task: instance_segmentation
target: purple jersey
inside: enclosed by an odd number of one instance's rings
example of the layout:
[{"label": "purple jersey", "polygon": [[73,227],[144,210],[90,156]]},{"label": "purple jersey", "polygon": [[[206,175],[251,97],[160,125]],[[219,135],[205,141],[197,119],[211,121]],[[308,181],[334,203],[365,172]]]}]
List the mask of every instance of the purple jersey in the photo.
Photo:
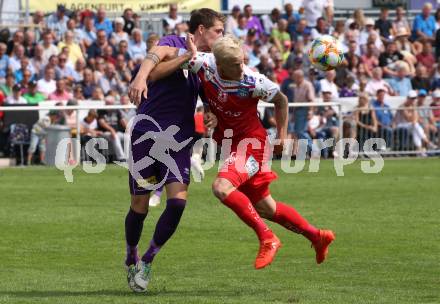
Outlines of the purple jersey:
[{"label": "purple jersey", "polygon": [[[148,97],[146,101],[142,95],[142,101],[137,111],[137,114],[145,114],[151,116],[160,126],[164,130],[173,125],[180,127],[180,131],[175,135],[175,140],[182,141],[194,135],[195,130],[194,119],[194,115],[200,87],[200,82],[197,75],[183,71],[179,69],[174,73],[163,79],[148,83]],[[159,46],[167,46],[186,49],[186,44],[185,39],[174,35],[170,35],[162,38],[159,43]],[[141,132],[145,132],[149,130],[157,131],[157,127],[151,122],[144,120],[136,124],[135,129]],[[138,69],[136,69],[133,74],[136,75]]]}]

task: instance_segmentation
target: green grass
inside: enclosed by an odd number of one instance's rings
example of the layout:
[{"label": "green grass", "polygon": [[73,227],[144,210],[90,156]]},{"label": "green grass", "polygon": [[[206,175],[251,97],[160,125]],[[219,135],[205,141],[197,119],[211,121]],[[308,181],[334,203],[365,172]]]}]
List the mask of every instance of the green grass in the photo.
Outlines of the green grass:
[{"label": "green grass", "polygon": [[[62,172],[52,168],[35,167],[0,170],[0,303],[251,303],[440,303],[440,159],[412,160],[387,160],[381,174],[362,174],[359,162],[345,168],[345,177],[337,177],[330,161],[321,162],[321,172],[287,175],[280,172],[278,162],[274,166],[280,176],[271,189],[276,199],[290,203],[316,226],[332,228],[338,234],[325,264],[317,266],[314,261],[314,252],[305,239],[271,223],[273,228],[284,244],[272,266],[260,271],[253,270],[253,263],[258,247],[256,235],[211,195],[210,186],[216,170],[210,170],[203,184],[192,183],[189,202],[178,231],[155,259],[149,295],[135,295],[127,289],[123,261],[125,252],[124,231],[124,218],[129,205],[127,171],[112,165],[102,174],[86,174],[80,170],[74,171],[74,183],[66,184]],[[164,204],[152,209],[146,221],[140,247],[143,251],[147,245]]]}]

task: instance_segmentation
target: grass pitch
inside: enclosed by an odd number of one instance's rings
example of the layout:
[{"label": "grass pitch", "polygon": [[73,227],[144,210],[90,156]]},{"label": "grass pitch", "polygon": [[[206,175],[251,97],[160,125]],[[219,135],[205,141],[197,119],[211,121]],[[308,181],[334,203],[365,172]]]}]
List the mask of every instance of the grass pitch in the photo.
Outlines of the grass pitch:
[{"label": "grass pitch", "polygon": [[[210,170],[203,184],[192,183],[190,190],[189,202],[177,232],[156,258],[153,267],[153,277],[148,295],[133,294],[127,287],[123,262],[125,250],[124,235],[124,218],[129,206],[127,171],[111,165],[101,174],[87,174],[80,170],[74,171],[74,183],[66,184],[62,172],[55,169],[39,167],[6,169],[0,171],[0,303],[246,303],[440,303],[440,159],[412,160],[387,160],[383,171],[378,174],[363,174],[359,162],[345,168],[345,177],[336,177],[332,161],[322,161],[319,173],[284,174],[279,169],[279,163],[273,164],[280,177],[270,189],[276,199],[291,204],[315,225],[332,229],[338,234],[327,261],[319,266],[315,264],[313,250],[305,239],[274,224],[270,224],[284,244],[272,265],[264,270],[257,271],[252,268],[258,245],[255,234],[237,219],[230,210],[217,202],[210,192],[210,185],[215,175],[215,170]],[[164,207],[164,199],[161,205],[151,209],[145,224],[140,249],[145,250],[153,232],[154,225]]]}]

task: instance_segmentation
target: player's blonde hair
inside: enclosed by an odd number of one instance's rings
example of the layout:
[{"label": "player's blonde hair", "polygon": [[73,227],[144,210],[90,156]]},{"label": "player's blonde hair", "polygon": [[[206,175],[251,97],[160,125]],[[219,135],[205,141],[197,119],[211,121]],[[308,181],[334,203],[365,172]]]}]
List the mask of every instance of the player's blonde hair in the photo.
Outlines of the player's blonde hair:
[{"label": "player's blonde hair", "polygon": [[239,40],[230,35],[225,36],[220,38],[216,40],[212,48],[212,51],[216,59],[217,63],[226,63],[231,60],[238,58],[244,54],[241,44]]}]

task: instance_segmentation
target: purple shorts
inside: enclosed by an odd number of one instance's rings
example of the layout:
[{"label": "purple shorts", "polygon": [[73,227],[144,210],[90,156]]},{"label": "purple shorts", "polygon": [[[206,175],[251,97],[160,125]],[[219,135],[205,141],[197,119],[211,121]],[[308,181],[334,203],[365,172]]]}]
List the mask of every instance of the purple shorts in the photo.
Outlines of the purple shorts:
[{"label": "purple shorts", "polygon": [[151,138],[134,145],[134,143],[143,133],[134,130],[131,136],[131,148],[129,160],[129,186],[131,195],[142,195],[147,194],[154,190],[158,189],[164,185],[174,182],[179,182],[190,185],[191,151],[192,145],[189,144],[177,152],[166,148],[165,152],[158,153],[151,150],[155,143]]}]

